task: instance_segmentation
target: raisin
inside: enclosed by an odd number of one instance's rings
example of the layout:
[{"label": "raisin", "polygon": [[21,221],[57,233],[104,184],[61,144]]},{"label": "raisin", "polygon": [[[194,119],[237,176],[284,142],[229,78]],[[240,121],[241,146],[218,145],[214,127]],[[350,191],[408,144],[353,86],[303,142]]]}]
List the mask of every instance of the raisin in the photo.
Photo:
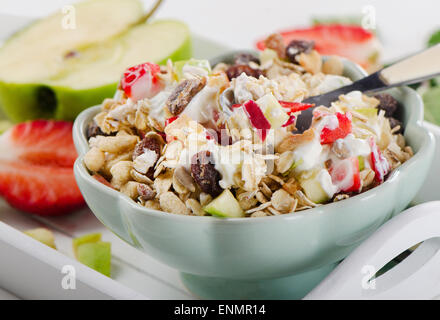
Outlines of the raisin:
[{"label": "raisin", "polygon": [[253,62],[257,64],[260,64],[260,60],[252,54],[248,53],[240,53],[235,56],[234,63],[236,65],[247,65],[250,63],[248,62]]},{"label": "raisin", "polygon": [[137,186],[137,190],[139,194],[139,196],[142,200],[147,201],[152,199],[156,196],[156,192],[149,187],[148,185],[144,184],[140,184]]},{"label": "raisin", "polygon": [[90,123],[87,129],[87,139],[89,139],[96,136],[101,135],[106,136],[106,135],[100,128],[96,123],[96,122],[92,121],[94,122]]},{"label": "raisin", "polygon": [[181,82],[173,91],[167,100],[165,105],[168,109],[172,115],[176,116],[180,114],[184,110],[191,100],[196,94],[202,90],[206,83],[206,78],[201,78],[199,79],[188,79]]},{"label": "raisin", "polygon": [[209,194],[214,197],[218,195],[223,191],[218,182],[221,180],[221,175],[215,168],[213,161],[213,157],[209,151],[201,151],[193,156],[191,163],[191,174],[194,179],[199,186],[202,191]]},{"label": "raisin", "polygon": [[393,117],[389,117],[388,119],[390,124],[391,129],[396,128],[394,127],[400,126],[400,129],[394,133],[397,133],[395,134],[403,133],[403,126],[402,122]]},{"label": "raisin", "polygon": [[266,48],[268,48],[274,50],[277,54],[280,59],[282,59],[286,58],[286,48],[283,37],[279,34],[278,33],[270,35],[267,39],[266,37],[265,44]]},{"label": "raisin", "polygon": [[297,64],[298,63],[296,58],[299,54],[304,53],[309,53],[313,50],[315,45],[314,41],[296,40],[292,40],[288,45],[286,48],[286,55],[290,62]]},{"label": "raisin", "polygon": [[248,76],[250,76],[254,77],[258,79],[263,73],[262,71],[258,69],[254,69],[247,65],[234,65],[229,67],[226,71],[226,73],[230,81],[231,80],[239,76],[243,73],[244,73]]},{"label": "raisin", "polygon": [[398,101],[393,97],[389,94],[383,93],[374,96],[380,102],[377,108],[385,111],[385,116],[388,117],[392,117],[393,115],[396,111],[399,105]]}]

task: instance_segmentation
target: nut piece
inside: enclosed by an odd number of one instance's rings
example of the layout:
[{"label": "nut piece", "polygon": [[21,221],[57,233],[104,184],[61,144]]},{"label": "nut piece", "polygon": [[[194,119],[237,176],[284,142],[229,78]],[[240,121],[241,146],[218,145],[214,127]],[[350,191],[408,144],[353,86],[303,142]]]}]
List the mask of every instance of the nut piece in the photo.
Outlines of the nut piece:
[{"label": "nut piece", "polygon": [[285,52],[286,56],[289,60],[289,61],[293,63],[298,64],[298,56],[302,53],[309,54],[313,50],[315,45],[314,41],[298,40],[292,40],[287,46]]},{"label": "nut piece", "polygon": [[162,209],[166,212],[180,214],[185,215],[189,215],[190,211],[180,199],[174,193],[170,192],[166,192],[162,194],[161,194],[159,198],[160,205]]},{"label": "nut piece", "polygon": [[147,208],[160,211],[161,209],[160,205],[158,201],[159,200],[149,200],[145,202],[144,206]]},{"label": "nut piece", "polygon": [[263,73],[260,69],[256,69],[252,68],[248,65],[242,64],[238,65],[234,65],[229,67],[226,71],[227,77],[228,75],[229,80],[231,80],[238,77],[243,73],[244,73],[248,76],[250,76],[258,79]]},{"label": "nut piece", "polygon": [[320,72],[321,70],[322,64],[322,60],[320,55],[316,50],[312,50],[309,54],[304,53],[300,53],[297,59],[299,64],[308,72],[312,74],[316,74]]},{"label": "nut piece", "polygon": [[323,73],[328,74],[335,75],[339,75],[339,76],[343,74],[344,66],[341,59],[339,57],[335,56],[331,56],[330,58],[323,63],[322,69]]},{"label": "nut piece", "polygon": [[137,191],[140,198],[145,201],[152,200],[156,196],[156,192],[149,187],[149,186],[145,184],[139,183],[137,186]]},{"label": "nut piece", "polygon": [[269,214],[263,211],[257,211],[253,213],[249,216],[252,218],[260,217],[264,217],[269,216]]},{"label": "nut piece", "polygon": [[105,162],[105,153],[103,152],[99,149],[95,147],[93,147],[85,154],[84,158],[84,162],[86,166],[89,170],[93,172],[97,172],[104,166]]},{"label": "nut piece", "polygon": [[130,181],[121,187],[120,192],[126,195],[132,199],[136,199],[139,195],[138,191],[138,187],[139,183],[134,181]]},{"label": "nut piece", "polygon": [[277,53],[279,58],[282,59],[286,58],[286,48],[283,37],[279,34],[275,33],[266,38],[265,43],[266,48],[272,49],[273,50]]},{"label": "nut piece", "polygon": [[191,163],[191,174],[194,179],[199,186],[202,191],[209,194],[214,197],[218,195],[223,191],[218,182],[221,180],[221,175],[215,168],[213,161],[213,157],[209,151],[201,151],[193,156]]},{"label": "nut piece", "polygon": [[184,167],[178,167],[174,172],[174,178],[182,185],[188,190],[191,192],[195,192],[196,191],[196,187],[193,180],[192,176],[188,173]]},{"label": "nut piece", "polygon": [[273,193],[271,200],[272,204],[272,205],[275,209],[283,213],[287,213],[291,211],[294,205],[294,199],[290,196],[288,192],[283,189],[280,189]]},{"label": "nut piece", "polygon": [[183,81],[176,87],[167,100],[165,105],[171,114],[175,116],[179,115],[186,107],[197,93],[202,90],[206,83],[206,78],[195,78],[193,79],[188,79]]},{"label": "nut piece", "polygon": [[197,200],[190,198],[191,199],[187,199],[185,203],[188,209],[189,208],[192,212],[193,214],[198,216],[202,216],[206,215],[206,212],[203,210],[201,205]]},{"label": "nut piece", "polygon": [[97,136],[97,144],[100,149],[105,152],[114,153],[122,153],[125,151],[134,147],[138,141],[138,137],[133,135],[119,135],[117,136],[110,136],[106,137],[102,136]]},{"label": "nut piece", "polygon": [[99,135],[105,136],[108,135],[104,133],[96,123],[94,120],[92,123],[90,123],[87,129],[87,134],[86,132],[87,139],[88,141],[91,137],[95,137]]},{"label": "nut piece", "polygon": [[111,167],[110,172],[112,176],[111,184],[116,188],[118,189],[120,188],[125,184],[132,179],[131,176],[130,172],[132,168],[132,162],[130,161],[120,161]]}]

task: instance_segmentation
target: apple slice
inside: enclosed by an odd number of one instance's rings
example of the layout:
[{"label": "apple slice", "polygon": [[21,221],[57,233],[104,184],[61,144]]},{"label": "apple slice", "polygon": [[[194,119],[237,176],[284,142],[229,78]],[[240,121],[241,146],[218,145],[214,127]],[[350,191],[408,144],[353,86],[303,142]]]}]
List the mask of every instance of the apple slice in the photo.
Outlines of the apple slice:
[{"label": "apple slice", "polygon": [[101,234],[99,233],[91,233],[93,234],[89,234],[73,239],[73,243],[72,241],[74,254],[78,259],[78,247],[86,243],[93,243],[101,241]]},{"label": "apple slice", "polygon": [[78,247],[78,255],[77,257],[78,261],[91,268],[109,277],[110,277],[111,267],[111,246],[110,242],[103,242],[99,241],[94,243],[87,243],[83,244]]},{"label": "apple slice", "polygon": [[306,195],[309,199],[315,203],[323,203],[327,202],[330,198],[323,188],[322,187],[317,175],[318,174],[316,174],[311,177],[306,179],[304,179],[300,180],[300,184]]},{"label": "apple slice", "polygon": [[33,229],[25,231],[24,232],[25,234],[46,245],[54,249],[56,249],[55,240],[53,233],[53,232],[45,228],[35,228],[37,229]]},{"label": "apple slice", "polygon": [[107,276],[110,276],[111,264],[111,243],[101,241],[101,233],[92,233],[80,237],[73,240],[73,248],[75,256],[78,261],[99,272]]},{"label": "apple slice", "polygon": [[220,217],[229,218],[236,218],[243,217],[244,213],[239,204],[229,189],[225,189],[220,195],[203,208],[206,212],[212,215]]},{"label": "apple slice", "polygon": [[74,30],[63,30],[60,26],[63,16],[54,15],[32,25],[7,41],[0,51],[0,103],[5,113],[12,121],[17,122],[38,118],[50,118],[72,120],[85,108],[101,103],[104,98],[113,96],[122,73],[126,68],[148,61],[160,64],[165,63],[168,58],[175,60],[188,59],[191,55],[190,33],[186,25],[177,21],[160,21],[136,24],[141,19],[143,12],[138,0],[95,0],[81,3],[76,6],[78,33]]}]

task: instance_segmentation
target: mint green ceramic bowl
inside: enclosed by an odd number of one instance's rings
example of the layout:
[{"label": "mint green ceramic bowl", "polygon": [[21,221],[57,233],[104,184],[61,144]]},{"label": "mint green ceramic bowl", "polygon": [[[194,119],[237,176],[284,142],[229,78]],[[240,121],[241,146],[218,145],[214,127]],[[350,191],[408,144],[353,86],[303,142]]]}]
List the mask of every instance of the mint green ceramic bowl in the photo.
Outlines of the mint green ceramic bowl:
[{"label": "mint green ceramic bowl", "polygon": [[[297,213],[259,218],[222,219],[213,217],[183,216],[148,209],[137,204],[124,195],[100,183],[91,177],[83,162],[83,158],[88,149],[85,133],[88,124],[100,107],[90,108],[81,113],[74,123],[74,140],[79,156],[74,167],[76,179],[87,203],[99,220],[122,239],[149,255],[166,264],[181,271],[183,283],[196,295],[203,298],[244,299],[262,298],[271,299],[301,298],[331,271],[333,267],[382,224],[407,206],[420,188],[429,170],[434,150],[434,138],[422,125],[423,113],[422,101],[415,91],[405,87],[388,91],[403,104],[401,118],[405,125],[405,138],[415,152],[415,156],[393,172],[383,184],[366,192],[343,201],[324,205],[316,208]],[[345,61],[345,74],[354,80],[365,75],[363,71],[351,62]]]}]

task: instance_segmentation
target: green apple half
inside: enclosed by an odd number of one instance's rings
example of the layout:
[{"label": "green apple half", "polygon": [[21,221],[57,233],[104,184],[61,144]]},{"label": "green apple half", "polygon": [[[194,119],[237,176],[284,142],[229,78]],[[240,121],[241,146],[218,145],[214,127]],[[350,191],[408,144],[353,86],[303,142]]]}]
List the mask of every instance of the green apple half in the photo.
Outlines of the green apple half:
[{"label": "green apple half", "polygon": [[143,14],[142,6],[138,0],[90,0],[77,4],[76,11],[78,30],[63,30],[61,26],[62,16],[57,14],[37,22],[10,38],[0,50],[0,103],[5,113],[12,121],[17,122],[38,118],[49,118],[73,120],[77,114],[86,108],[99,103],[105,98],[113,96],[122,72],[129,66],[148,61],[162,64],[169,58],[175,60],[186,59],[191,56],[190,34],[186,25],[177,21],[166,20],[149,23],[136,23],[142,20]]}]

